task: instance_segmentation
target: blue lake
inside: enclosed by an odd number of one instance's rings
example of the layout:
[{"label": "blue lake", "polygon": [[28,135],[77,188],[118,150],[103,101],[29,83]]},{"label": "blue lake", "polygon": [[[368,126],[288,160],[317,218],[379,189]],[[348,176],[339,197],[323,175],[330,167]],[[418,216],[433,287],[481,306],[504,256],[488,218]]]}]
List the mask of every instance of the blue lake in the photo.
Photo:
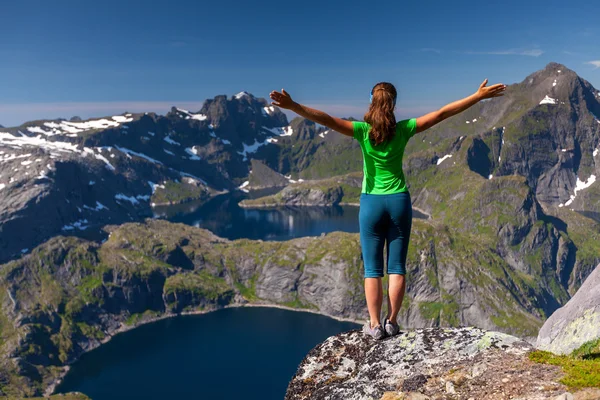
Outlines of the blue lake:
[{"label": "blue lake", "polygon": [[[355,206],[303,207],[286,207],[247,209],[239,207],[238,203],[243,199],[261,196],[265,193],[249,193],[236,192],[215,197],[206,203],[192,202],[174,206],[158,207],[154,208],[154,217],[167,219],[172,222],[178,222],[208,229],[217,235],[232,240],[242,238],[268,240],[287,240],[298,237],[315,236],[335,231],[342,231],[355,233],[359,232],[358,217],[359,207]],[[413,209],[413,218],[427,218],[427,216]]]},{"label": "blue lake", "polygon": [[[95,400],[112,399],[242,399],[281,400],[300,362],[313,347],[331,335],[357,328],[357,325],[314,314],[270,308],[232,308],[203,315],[179,317],[156,322],[117,336],[107,344],[83,356],[72,368],[57,392],[81,391]],[[240,200],[266,194],[234,192],[213,198],[207,202],[194,202],[173,206],[154,208],[154,217],[208,229],[219,236],[230,239],[286,240],[297,237],[314,236],[335,231],[358,232],[358,206],[315,207],[286,207],[263,209],[245,209],[238,206]],[[426,216],[414,210],[414,218],[426,218]]]},{"label": "blue lake", "polygon": [[86,354],[74,365],[57,392],[81,391],[95,400],[140,399],[207,399],[281,400],[284,396],[287,386],[301,361],[311,349],[331,335],[358,328],[356,324],[336,320],[315,314],[270,308],[249,307],[225,309],[201,315],[183,316],[159,321],[116,336],[108,343]]}]

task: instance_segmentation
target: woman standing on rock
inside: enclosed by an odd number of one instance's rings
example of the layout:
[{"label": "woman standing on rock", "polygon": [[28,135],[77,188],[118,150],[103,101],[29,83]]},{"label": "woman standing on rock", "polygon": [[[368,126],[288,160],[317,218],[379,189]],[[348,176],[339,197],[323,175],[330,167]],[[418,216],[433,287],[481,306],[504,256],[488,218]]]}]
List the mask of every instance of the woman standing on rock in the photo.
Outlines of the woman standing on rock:
[{"label": "woman standing on rock", "polygon": [[[379,82],[372,88],[370,106],[364,117],[365,122],[350,121],[330,116],[326,113],[296,103],[284,89],[280,92],[274,91],[270,93],[273,105],[293,111],[305,118],[356,139],[362,149],[364,164],[364,175],[361,192],[359,217],[360,237],[365,275],[364,287],[370,319],[362,330],[376,339],[397,334],[399,330],[397,319],[405,292],[405,267],[412,222],[412,206],[402,167],[403,152],[408,141],[415,133],[421,132],[440,122],[465,110],[484,99],[502,96],[506,86],[499,84],[487,87],[487,78],[480,86],[476,93],[447,105],[438,110],[420,117],[397,122],[394,113],[398,93],[391,83]],[[382,324],[380,319],[383,299],[382,279],[383,275],[383,248],[387,240],[387,272],[389,276],[388,297],[388,313]]]}]

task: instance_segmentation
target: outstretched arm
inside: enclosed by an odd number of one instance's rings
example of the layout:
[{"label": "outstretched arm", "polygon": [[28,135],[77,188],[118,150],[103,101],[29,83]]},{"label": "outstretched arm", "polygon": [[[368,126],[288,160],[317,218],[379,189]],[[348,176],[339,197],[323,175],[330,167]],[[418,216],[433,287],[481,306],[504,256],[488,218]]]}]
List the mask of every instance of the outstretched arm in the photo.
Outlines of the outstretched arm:
[{"label": "outstretched arm", "polygon": [[274,91],[270,92],[270,98],[274,101],[270,104],[293,111],[301,116],[345,135],[353,137],[353,129],[352,122],[331,116],[328,114],[319,110],[313,109],[293,101],[290,95],[284,90],[284,89],[280,92]]},{"label": "outstretched arm", "polygon": [[465,98],[446,105],[438,110],[417,118],[417,126],[416,133],[421,132],[448,118],[464,111],[480,101],[489,98],[503,96],[506,85],[502,84],[498,84],[488,87],[486,87],[488,81],[486,78],[480,86],[477,92]]}]

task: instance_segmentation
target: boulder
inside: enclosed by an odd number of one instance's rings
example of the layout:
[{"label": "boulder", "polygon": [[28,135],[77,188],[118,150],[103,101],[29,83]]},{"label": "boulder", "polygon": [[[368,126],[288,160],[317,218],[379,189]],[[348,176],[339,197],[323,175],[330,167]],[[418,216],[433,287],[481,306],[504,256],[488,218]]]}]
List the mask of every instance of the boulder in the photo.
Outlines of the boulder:
[{"label": "boulder", "polygon": [[397,336],[376,341],[357,330],[343,333],[331,337],[313,349],[302,362],[287,389],[285,400],[317,399],[343,399],[347,400],[372,399],[390,400],[459,398],[488,399],[510,398],[531,399],[552,399],[565,393],[567,389],[556,381],[562,376],[560,367],[536,364],[528,359],[528,353],[534,348],[528,343],[511,335],[470,327],[455,328],[429,328],[403,331]]},{"label": "boulder", "polygon": [[557,354],[568,354],[586,342],[600,338],[600,264],[587,278],[575,295],[562,307],[554,312],[543,325],[538,335],[536,345],[538,349],[550,351]]}]

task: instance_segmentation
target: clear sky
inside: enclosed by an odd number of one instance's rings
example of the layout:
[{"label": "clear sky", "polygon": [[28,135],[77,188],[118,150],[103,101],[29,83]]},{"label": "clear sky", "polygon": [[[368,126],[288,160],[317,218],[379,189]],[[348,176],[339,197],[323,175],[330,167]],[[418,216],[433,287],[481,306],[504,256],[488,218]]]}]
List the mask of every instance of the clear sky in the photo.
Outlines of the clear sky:
[{"label": "clear sky", "polygon": [[362,117],[368,103],[370,89],[377,81],[391,81],[399,90],[399,115],[408,117],[417,115],[469,94],[487,77],[492,82],[515,83],[552,61],[563,63],[600,89],[600,1],[511,0],[499,1],[345,1],[333,2],[309,0],[295,1],[160,0],[150,1],[104,0],[50,1],[5,0],[0,7],[0,124],[10,127],[32,119],[80,116],[100,116],[129,111],[167,111],[172,104],[198,111],[203,100],[219,94],[232,95],[243,90],[265,98],[271,90],[284,88],[299,102],[323,109],[336,115]]}]

